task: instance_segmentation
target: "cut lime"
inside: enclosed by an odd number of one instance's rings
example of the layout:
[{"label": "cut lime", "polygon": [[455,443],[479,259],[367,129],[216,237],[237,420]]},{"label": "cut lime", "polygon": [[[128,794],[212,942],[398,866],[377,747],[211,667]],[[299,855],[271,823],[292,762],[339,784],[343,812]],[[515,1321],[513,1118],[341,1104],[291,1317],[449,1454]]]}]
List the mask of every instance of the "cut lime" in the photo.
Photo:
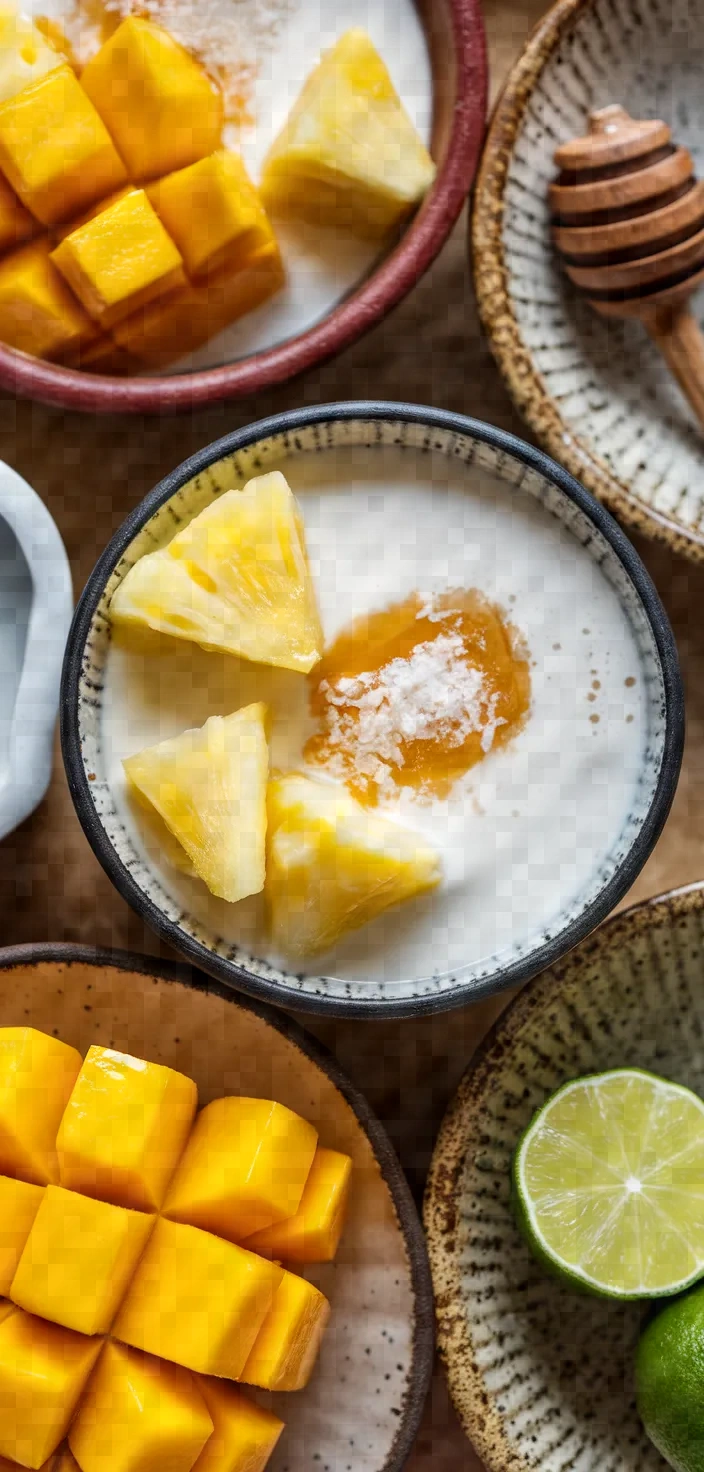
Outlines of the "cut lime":
[{"label": "cut lime", "polygon": [[596,1293],[613,1298],[645,1298],[677,1293],[704,1274],[704,1102],[689,1090],[641,1070],[620,1069],[571,1081],[555,1093],[535,1116],[518,1145],[513,1161],[513,1182],[516,1204],[523,1228],[537,1256],[560,1275]]}]

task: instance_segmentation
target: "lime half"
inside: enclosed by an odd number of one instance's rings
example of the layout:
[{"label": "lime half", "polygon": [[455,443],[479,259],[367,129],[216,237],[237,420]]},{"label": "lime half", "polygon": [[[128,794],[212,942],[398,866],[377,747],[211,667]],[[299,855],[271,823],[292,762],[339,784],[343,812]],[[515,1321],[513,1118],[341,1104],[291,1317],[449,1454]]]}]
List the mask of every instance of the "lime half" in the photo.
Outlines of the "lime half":
[{"label": "lime half", "polygon": [[537,1113],[519,1143],[513,1162],[514,1195],[521,1223],[537,1256],[562,1276],[598,1294],[614,1298],[644,1298],[676,1293],[704,1275],[704,1102],[687,1089],[641,1070],[621,1069],[578,1079],[560,1088]]}]

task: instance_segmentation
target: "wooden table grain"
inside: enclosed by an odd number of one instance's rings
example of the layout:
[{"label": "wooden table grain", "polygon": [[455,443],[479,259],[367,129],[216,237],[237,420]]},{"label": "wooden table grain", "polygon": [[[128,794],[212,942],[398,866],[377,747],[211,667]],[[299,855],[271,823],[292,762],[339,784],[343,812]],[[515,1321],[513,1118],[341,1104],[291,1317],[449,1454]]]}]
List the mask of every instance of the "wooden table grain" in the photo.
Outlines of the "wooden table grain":
[{"label": "wooden table grain", "polygon": [[[19,470],[46,500],[66,541],[77,595],[105,543],[130,510],[161,476],[198,448],[235,427],[287,408],[361,396],[409,400],[464,412],[524,435],[525,431],[504,390],[479,327],[466,264],[466,223],[463,219],[430,274],[386,322],[337,361],[281,389],[242,403],[214,407],[180,418],[88,418],[0,397],[0,457]],[[156,955],[168,953],[116,893],[90,851],[73,812],[57,748],[54,776],[49,795],[35,815],[0,845],[0,946],[48,939],[117,946]],[[385,1121],[419,1198],[432,1144],[450,1093],[502,1003],[489,1001],[448,1016],[407,1023],[306,1022],[334,1051]],[[629,902],[704,877],[704,627],[699,612],[704,604],[704,568],[694,568],[658,546],[638,544],[675,627],[687,690],[688,730],[683,774],[671,817],[652,857],[629,896]],[[408,1472],[476,1472],[480,1465],[457,1425],[438,1371]],[[544,6],[542,0],[485,0],[493,96]]]}]

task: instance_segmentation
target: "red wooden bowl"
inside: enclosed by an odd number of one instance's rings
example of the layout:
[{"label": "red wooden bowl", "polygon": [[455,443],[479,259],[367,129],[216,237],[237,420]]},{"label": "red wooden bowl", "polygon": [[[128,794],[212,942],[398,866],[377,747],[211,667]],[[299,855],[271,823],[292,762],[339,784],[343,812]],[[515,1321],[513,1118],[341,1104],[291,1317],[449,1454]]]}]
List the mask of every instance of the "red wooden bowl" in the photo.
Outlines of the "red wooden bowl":
[{"label": "red wooden bowl", "polygon": [[455,223],[474,178],[484,130],[487,98],[487,60],[480,0],[417,0],[429,48],[433,78],[433,155],[439,164],[435,184],[400,242],[361,285],[312,328],[276,346],[219,367],[194,372],[121,378],[90,374],[51,364],[0,345],[0,388],[53,405],[89,412],[153,413],[187,409],[207,403],[250,395],[282,382],[335,356],[371,328],[410,291],[437,256]]}]

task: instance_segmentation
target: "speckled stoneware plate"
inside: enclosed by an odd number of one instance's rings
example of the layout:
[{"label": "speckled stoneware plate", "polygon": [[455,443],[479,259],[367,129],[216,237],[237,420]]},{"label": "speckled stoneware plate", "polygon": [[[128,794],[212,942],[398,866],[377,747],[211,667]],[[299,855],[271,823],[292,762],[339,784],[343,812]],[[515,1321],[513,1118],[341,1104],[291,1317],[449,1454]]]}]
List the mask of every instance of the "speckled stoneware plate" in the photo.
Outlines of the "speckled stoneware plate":
[{"label": "speckled stoneware plate", "polygon": [[0,1026],[24,1024],[55,1034],[82,1051],[97,1042],[176,1068],[195,1078],[201,1104],[230,1092],[276,1098],[315,1123],[324,1142],[351,1155],[354,1163],[349,1213],[336,1263],[305,1270],[331,1300],[333,1316],[310,1387],[301,1393],[269,1397],[247,1392],[272,1407],[287,1425],[269,1468],[270,1472],[399,1472],[414,1440],[434,1361],[432,1295],[422,1229],[404,1177],[382,1125],[330,1055],[297,1025],[266,1008],[238,998],[189,968],[134,955],[66,945],[33,945],[0,950]]},{"label": "speckled stoneware plate", "polygon": [[[495,110],[477,182],[473,219],[473,269],[482,318],[498,362],[515,401],[540,441],[627,524],[700,561],[704,558],[704,440],[691,411],[640,323],[602,320],[578,295],[556,261],[549,237],[547,187],[555,172],[552,160],[556,145],[584,133],[589,110],[620,101],[636,118],[663,118],[671,125],[675,139],[691,151],[698,174],[704,172],[704,97],[701,86],[704,26],[704,0],[560,0],[540,22],[511,73]],[[704,322],[704,290],[692,299],[695,314]]]},{"label": "speckled stoneware plate", "polygon": [[634,1349],[647,1308],[574,1294],[536,1264],[517,1229],[509,1203],[509,1169],[513,1149],[534,1112],[559,1085],[576,1076],[620,1066],[644,1067],[704,1094],[704,885],[699,885],[648,901],[612,919],[568,958],[533,981],[502,1016],[465,1075],[440,1131],[427,1188],[425,1220],[435,1290],[439,1341],[454,1403],[467,1433],[490,1472],[655,1472],[667,1466],[647,1439],[636,1414],[632,1369]]}]

